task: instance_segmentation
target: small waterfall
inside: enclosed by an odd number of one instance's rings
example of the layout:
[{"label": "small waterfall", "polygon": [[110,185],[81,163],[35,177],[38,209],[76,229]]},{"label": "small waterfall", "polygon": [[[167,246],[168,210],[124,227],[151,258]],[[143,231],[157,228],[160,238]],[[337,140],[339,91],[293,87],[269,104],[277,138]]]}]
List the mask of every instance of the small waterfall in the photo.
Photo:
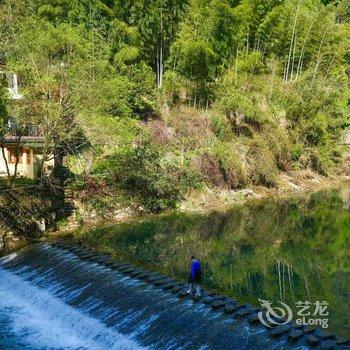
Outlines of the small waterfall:
[{"label": "small waterfall", "polygon": [[62,249],[44,244],[38,244],[0,260],[0,348],[11,349],[119,349],[221,349],[290,349],[295,347],[285,340],[270,340],[263,325],[252,326],[220,312],[215,312],[202,303],[195,304],[190,300],[180,300],[176,295],[93,262],[85,261]]},{"label": "small waterfall", "polygon": [[17,100],[22,98],[22,96],[18,91],[18,77],[16,73],[12,73],[11,76],[9,84],[10,86],[8,89],[10,95],[12,99],[13,99]]}]

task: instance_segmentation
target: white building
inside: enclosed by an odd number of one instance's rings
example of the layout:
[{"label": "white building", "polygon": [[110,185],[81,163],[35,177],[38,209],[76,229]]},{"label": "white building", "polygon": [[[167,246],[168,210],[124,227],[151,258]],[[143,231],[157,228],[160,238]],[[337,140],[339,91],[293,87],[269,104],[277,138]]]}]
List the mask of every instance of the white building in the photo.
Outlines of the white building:
[{"label": "white building", "polygon": [[[17,163],[17,176],[29,178],[35,180],[40,174],[40,169],[43,157],[43,140],[39,137],[34,137],[22,136],[19,142],[18,137],[10,136],[5,136],[2,142],[4,145],[5,160],[2,152],[0,155],[0,177],[8,177],[7,166],[11,176],[14,175],[16,163]],[[49,159],[44,161],[43,169],[45,173],[50,173],[54,166],[54,159],[53,155]]]}]

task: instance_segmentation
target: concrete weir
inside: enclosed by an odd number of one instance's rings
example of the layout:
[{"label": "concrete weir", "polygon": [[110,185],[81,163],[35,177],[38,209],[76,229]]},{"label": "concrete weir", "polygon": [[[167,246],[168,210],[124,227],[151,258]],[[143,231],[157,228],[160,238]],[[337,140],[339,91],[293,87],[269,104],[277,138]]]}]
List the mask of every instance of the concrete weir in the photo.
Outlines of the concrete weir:
[{"label": "concrete weir", "polygon": [[[112,331],[113,337],[118,336],[118,346],[81,346],[82,349],[97,348],[135,349],[139,348],[162,349],[286,349],[350,349],[350,343],[320,329],[305,328],[291,324],[268,328],[261,323],[258,316],[260,310],[248,304],[241,304],[234,299],[205,289],[201,298],[190,297],[186,292],[186,284],[163,275],[116,260],[110,256],[79,245],[64,241],[33,245],[0,260],[0,277],[14,282],[5,287],[16,292],[29,283],[32,289],[31,293],[21,297],[29,302],[38,294],[44,292],[47,299],[45,309],[50,309],[50,303],[55,304],[61,302],[71,310],[67,315],[77,312],[83,320],[82,324],[97,320],[101,326],[100,332],[89,331],[93,341],[109,343],[108,336],[102,339],[102,335]],[[21,349],[23,345],[16,347],[16,343],[13,339],[11,349]],[[6,348],[6,344],[2,344],[0,331],[0,348]],[[35,305],[41,302],[35,299]],[[2,312],[0,307],[0,325]],[[32,350],[37,347],[27,347]]]}]

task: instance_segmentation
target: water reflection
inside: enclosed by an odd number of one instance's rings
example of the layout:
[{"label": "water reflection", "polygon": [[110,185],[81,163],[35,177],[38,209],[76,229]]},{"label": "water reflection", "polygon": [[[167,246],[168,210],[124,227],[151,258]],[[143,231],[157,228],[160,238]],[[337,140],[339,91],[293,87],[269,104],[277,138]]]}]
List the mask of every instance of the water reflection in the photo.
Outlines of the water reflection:
[{"label": "water reflection", "polygon": [[330,328],[340,333],[349,335],[350,313],[350,188],[300,196],[292,199],[270,199],[265,201],[253,202],[243,207],[234,208],[224,213],[216,212],[206,215],[177,213],[153,218],[132,224],[123,224],[112,227],[96,229],[81,233],[83,239],[142,265],[155,268],[169,274],[186,278],[189,257],[194,253],[200,257],[205,267],[205,285],[245,301],[257,304],[259,298],[274,301],[284,301],[292,306],[298,301],[328,301],[330,314],[329,318]]}]

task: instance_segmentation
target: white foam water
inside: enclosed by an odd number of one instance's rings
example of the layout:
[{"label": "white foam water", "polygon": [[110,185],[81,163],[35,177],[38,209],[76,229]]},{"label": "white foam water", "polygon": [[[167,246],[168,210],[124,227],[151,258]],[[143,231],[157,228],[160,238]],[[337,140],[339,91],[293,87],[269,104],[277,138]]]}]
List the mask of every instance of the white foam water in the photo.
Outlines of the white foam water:
[{"label": "white foam water", "polygon": [[15,335],[16,339],[11,339],[11,345],[6,344],[6,339],[0,339],[0,344],[7,349],[53,349],[79,350],[92,349],[96,350],[105,349],[127,350],[144,349],[134,340],[123,335],[108,327],[100,321],[64,303],[47,290],[41,289],[22,279],[16,275],[0,267],[0,319],[6,319],[7,333]]}]

